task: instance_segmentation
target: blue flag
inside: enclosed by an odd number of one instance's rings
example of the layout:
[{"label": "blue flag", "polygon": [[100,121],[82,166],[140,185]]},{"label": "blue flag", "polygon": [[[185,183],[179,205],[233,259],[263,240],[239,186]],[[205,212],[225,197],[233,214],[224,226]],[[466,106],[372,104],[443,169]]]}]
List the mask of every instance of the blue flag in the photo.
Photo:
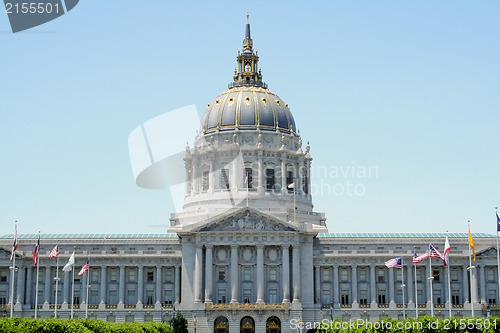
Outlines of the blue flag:
[{"label": "blue flag", "polygon": [[500,219],[498,215],[498,213],[496,213],[497,223],[497,231],[500,231]]}]

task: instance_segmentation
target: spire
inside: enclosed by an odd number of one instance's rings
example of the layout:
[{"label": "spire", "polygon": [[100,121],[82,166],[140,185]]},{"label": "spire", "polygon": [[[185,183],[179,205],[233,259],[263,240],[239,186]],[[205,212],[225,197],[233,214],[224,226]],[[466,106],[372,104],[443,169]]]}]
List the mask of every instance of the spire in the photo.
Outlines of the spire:
[{"label": "spire", "polygon": [[238,50],[237,61],[238,65],[233,77],[234,82],[229,84],[229,88],[240,86],[258,86],[267,88],[267,85],[262,80],[262,76],[258,67],[259,58],[257,54],[253,49],[253,40],[251,39],[249,18],[249,14],[247,11],[247,21],[245,31],[245,36],[243,39],[243,46],[241,54]]}]

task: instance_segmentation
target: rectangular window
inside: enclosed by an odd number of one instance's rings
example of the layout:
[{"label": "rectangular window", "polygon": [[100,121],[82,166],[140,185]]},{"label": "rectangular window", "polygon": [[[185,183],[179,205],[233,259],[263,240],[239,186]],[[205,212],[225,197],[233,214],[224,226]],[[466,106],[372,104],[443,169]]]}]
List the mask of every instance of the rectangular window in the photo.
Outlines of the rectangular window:
[{"label": "rectangular window", "polygon": [[174,273],[173,269],[169,269],[171,268],[165,270],[165,282],[168,283],[172,283],[173,281],[173,277]]},{"label": "rectangular window", "polygon": [[360,290],[360,297],[359,304],[368,304],[368,291],[366,290]]},{"label": "rectangular window", "polygon": [[459,278],[459,273],[458,269],[451,269],[450,274],[451,281],[456,282],[458,282]]},{"label": "rectangular window", "polygon": [[488,282],[495,282],[495,271],[491,269],[487,269],[486,272],[486,278]]},{"label": "rectangular window", "polygon": [[7,282],[7,276],[8,274],[6,269],[2,270],[0,270],[0,282],[4,282],[3,283]]},{"label": "rectangular window", "polygon": [[441,290],[434,290],[434,295],[435,303],[437,304],[441,304]]},{"label": "rectangular window", "polygon": [[367,282],[367,270],[365,268],[361,268],[359,271],[359,281],[362,282]]},{"label": "rectangular window", "polygon": [[244,289],[243,292],[243,303],[251,303],[251,289]]},{"label": "rectangular window", "polygon": [[147,281],[149,282],[153,282],[154,280],[154,272],[152,270],[148,270],[147,273]]},{"label": "rectangular window", "polygon": [[99,303],[98,296],[98,290],[91,290],[90,293],[90,300],[89,304],[97,304]]},{"label": "rectangular window", "polygon": [[253,172],[252,168],[245,168],[244,178],[243,183],[244,183],[244,187],[249,188],[253,188],[253,181],[252,172]]},{"label": "rectangular window", "polygon": [[172,290],[168,289],[169,290],[165,290],[164,293],[165,304],[173,304],[173,295]]},{"label": "rectangular window", "polygon": [[452,290],[452,295],[451,300],[452,298],[452,304],[455,305],[460,304],[459,301],[460,303],[459,294],[460,294],[459,290]]},{"label": "rectangular window", "polygon": [[208,191],[209,187],[209,171],[203,171],[202,176],[202,181],[201,183],[202,187],[202,191]]},{"label": "rectangular window", "polygon": [[377,295],[378,304],[386,304],[386,291],[382,289],[379,289]]},{"label": "rectangular window", "polygon": [[269,280],[272,281],[277,281],[277,269],[275,268],[270,268],[269,271]]},{"label": "rectangular window", "polygon": [[306,168],[302,168],[302,189],[305,194],[308,194],[308,181],[307,170]]},{"label": "rectangular window", "polygon": [[275,184],[275,170],[273,169],[266,169],[266,189],[268,190],[272,190]]},{"label": "rectangular window", "polygon": [[331,300],[331,292],[328,288],[327,290],[323,290],[321,296],[321,303],[324,304],[330,304]]},{"label": "rectangular window", "polygon": [[110,275],[109,273],[110,278],[110,282],[115,283],[117,282],[118,274],[118,270],[114,268],[113,268],[111,269],[110,270]]},{"label": "rectangular window", "polygon": [[[76,305],[80,304],[80,292],[79,290],[75,290],[74,292],[73,303]],[[39,298],[40,300],[40,296],[39,294]]]},{"label": "rectangular window", "polygon": [[244,268],[243,273],[243,281],[251,281],[252,279],[251,269],[249,268]]},{"label": "rectangular window", "polygon": [[434,280],[432,281],[437,282],[441,281],[440,280],[440,277],[439,270],[433,270],[433,274]]},{"label": "rectangular window", "polygon": [[118,303],[117,290],[109,290],[108,294],[109,298],[109,304],[113,304],[113,305]]},{"label": "rectangular window", "polygon": [[378,269],[377,272],[377,282],[382,283],[386,282],[385,281],[385,271],[382,269]]},{"label": "rectangular window", "polygon": [[149,305],[153,305],[154,303],[153,299],[154,295],[154,291],[151,289],[147,289],[146,292],[146,304]]},{"label": "rectangular window", "polygon": [[217,294],[218,303],[226,303],[226,289],[225,289],[219,288]]},{"label": "rectangular window", "polygon": [[127,291],[127,296],[126,303],[129,304],[133,304],[137,303],[136,294],[135,290],[133,289]]},{"label": "rectangular window", "polygon": [[[323,282],[327,282],[330,281],[330,270],[328,268],[325,268],[321,269],[321,279]],[[325,302],[324,304],[326,304]]]},{"label": "rectangular window", "polygon": [[278,303],[277,296],[277,289],[270,289],[269,292],[269,303],[274,304]]},{"label": "rectangular window", "polygon": [[134,269],[130,269],[128,273],[129,273],[128,276],[128,281],[131,282],[136,282],[137,278],[136,274],[136,270]]},{"label": "rectangular window", "polygon": [[341,281],[344,282],[348,282],[349,280],[349,273],[347,269],[341,269]]},{"label": "rectangular window", "polygon": [[496,304],[496,298],[498,294],[497,293],[495,289],[492,289],[488,290],[488,304]]},{"label": "rectangular window", "polygon": [[6,291],[0,291],[0,305],[4,305],[7,304]]},{"label": "rectangular window", "polygon": [[342,305],[346,305],[350,304],[349,301],[349,297],[348,290],[342,290],[341,293],[341,303]]},{"label": "rectangular window", "polygon": [[[92,269],[90,270],[91,274],[91,282],[94,283],[98,283],[100,280],[99,276],[100,272],[101,271],[94,269]],[[103,269],[102,267],[101,269]]]},{"label": "rectangular window", "polygon": [[218,275],[218,280],[221,281],[225,281],[226,277],[225,271],[223,270],[219,270]]},{"label": "rectangular window", "polygon": [[229,189],[229,169],[221,169],[220,176],[220,188],[223,189]]},{"label": "rectangular window", "polygon": [[286,179],[288,191],[289,193],[293,193],[294,192],[294,188],[289,188],[288,186],[294,182],[293,171],[287,171],[286,175]]}]

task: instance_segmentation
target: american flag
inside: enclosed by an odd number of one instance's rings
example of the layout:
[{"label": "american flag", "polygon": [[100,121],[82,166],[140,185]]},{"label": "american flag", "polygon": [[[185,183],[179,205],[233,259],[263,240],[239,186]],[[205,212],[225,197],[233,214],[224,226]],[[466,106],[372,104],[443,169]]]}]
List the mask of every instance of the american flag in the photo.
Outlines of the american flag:
[{"label": "american flag", "polygon": [[415,250],[414,253],[412,261],[414,264],[419,263],[428,258],[428,253],[426,253],[420,256],[417,256],[417,254]]},{"label": "american flag", "polygon": [[432,244],[429,244],[429,253],[430,257],[434,257],[442,259],[443,261],[445,260],[444,255],[437,250]]},{"label": "american flag", "polygon": [[391,259],[385,262],[385,266],[389,268],[402,268],[402,257],[397,257],[392,259]]},{"label": "american flag", "polygon": [[87,263],[83,266],[78,274],[79,276],[84,274],[85,272],[89,270],[90,266],[90,262],[91,261],[87,260]]},{"label": "american flag", "polygon": [[40,242],[40,237],[39,235],[37,243],[33,252],[33,262],[35,267],[39,264],[39,260]]},{"label": "american flag", "polygon": [[17,234],[17,225],[16,223],[15,229],[15,233],[14,240],[12,248],[11,256],[10,257],[10,261],[14,260],[15,252],[16,251],[18,247]]},{"label": "american flag", "polygon": [[59,244],[57,244],[53,249],[50,254],[49,257],[50,258],[56,258],[59,254]]}]

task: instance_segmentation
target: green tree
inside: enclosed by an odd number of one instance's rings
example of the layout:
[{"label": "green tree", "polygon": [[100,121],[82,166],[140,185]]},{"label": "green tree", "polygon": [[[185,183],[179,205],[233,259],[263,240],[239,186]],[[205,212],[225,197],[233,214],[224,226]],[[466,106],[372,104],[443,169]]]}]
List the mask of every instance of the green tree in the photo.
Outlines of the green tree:
[{"label": "green tree", "polygon": [[175,317],[170,321],[170,324],[172,328],[172,332],[175,333],[188,333],[188,322],[181,312],[177,312]]}]

